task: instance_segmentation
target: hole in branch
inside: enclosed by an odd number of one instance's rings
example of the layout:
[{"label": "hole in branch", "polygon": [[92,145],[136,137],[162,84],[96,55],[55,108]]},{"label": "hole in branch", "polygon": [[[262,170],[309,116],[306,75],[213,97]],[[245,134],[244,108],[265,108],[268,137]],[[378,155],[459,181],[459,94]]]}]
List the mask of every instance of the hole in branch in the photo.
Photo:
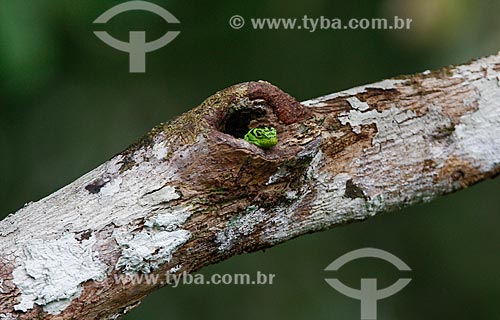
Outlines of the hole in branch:
[{"label": "hole in branch", "polygon": [[243,138],[250,128],[250,123],[253,121],[266,116],[266,110],[263,108],[248,108],[240,109],[230,108],[220,127],[220,130],[225,133],[229,134],[236,138]]}]

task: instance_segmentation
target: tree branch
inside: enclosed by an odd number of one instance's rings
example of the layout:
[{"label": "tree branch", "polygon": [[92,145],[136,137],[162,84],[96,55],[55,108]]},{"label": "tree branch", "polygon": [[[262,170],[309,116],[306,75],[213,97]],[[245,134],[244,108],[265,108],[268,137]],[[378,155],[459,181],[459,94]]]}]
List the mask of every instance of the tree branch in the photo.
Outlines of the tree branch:
[{"label": "tree branch", "polygon": [[[303,234],[327,229],[337,225],[363,220],[380,212],[396,209],[462,189],[500,173],[500,56],[491,56],[460,66],[384,81],[299,103],[276,87],[264,82],[243,83],[218,92],[194,109],[171,122],[156,127],[139,142],[69,185],[39,201],[29,204],[0,222],[0,319],[115,319],[164,283],[136,283],[117,281],[119,276],[139,273],[165,276],[176,273],[191,272],[234,255],[274,245]],[[265,151],[241,139],[248,128],[270,124],[278,129],[279,144]]]}]

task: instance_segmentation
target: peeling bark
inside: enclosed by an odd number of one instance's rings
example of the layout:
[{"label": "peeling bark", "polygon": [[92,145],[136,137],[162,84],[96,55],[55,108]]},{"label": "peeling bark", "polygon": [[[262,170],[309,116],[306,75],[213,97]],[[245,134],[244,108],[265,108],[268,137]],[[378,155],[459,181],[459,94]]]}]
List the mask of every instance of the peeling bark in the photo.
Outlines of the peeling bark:
[{"label": "peeling bark", "polygon": [[[135,145],[60,190],[37,202],[30,203],[0,222],[0,319],[115,319],[132,308],[149,293],[165,284],[137,284],[116,282],[116,276],[136,273],[165,275],[193,271],[237,254],[272,246],[300,235],[366,219],[380,212],[393,210],[465,188],[484,179],[496,176],[500,171],[500,56],[491,56],[461,66],[383,81],[299,103],[276,87],[264,82],[243,83],[220,91],[189,112],[170,122],[156,127]],[[274,126],[278,132],[279,143],[273,149],[263,150],[241,139],[248,129],[257,126]]]}]

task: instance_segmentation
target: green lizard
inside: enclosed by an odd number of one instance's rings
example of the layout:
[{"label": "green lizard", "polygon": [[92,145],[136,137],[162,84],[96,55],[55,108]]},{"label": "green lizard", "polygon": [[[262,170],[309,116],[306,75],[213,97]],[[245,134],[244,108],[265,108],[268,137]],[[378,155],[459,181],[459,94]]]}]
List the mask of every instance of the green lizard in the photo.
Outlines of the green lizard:
[{"label": "green lizard", "polygon": [[277,136],[277,130],[273,127],[260,127],[258,128],[254,128],[249,131],[244,137],[245,140],[258,146],[265,149],[270,148],[276,145],[278,141]]}]

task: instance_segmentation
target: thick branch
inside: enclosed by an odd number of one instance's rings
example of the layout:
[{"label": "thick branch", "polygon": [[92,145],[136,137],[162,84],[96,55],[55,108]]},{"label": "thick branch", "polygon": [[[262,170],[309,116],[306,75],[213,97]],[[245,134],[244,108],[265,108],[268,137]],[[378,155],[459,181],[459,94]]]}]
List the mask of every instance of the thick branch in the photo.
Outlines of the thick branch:
[{"label": "thick branch", "polygon": [[[395,209],[459,190],[500,172],[500,56],[491,56],[465,65],[377,83],[299,103],[276,87],[264,82],[243,83],[226,89],[207,99],[203,104],[173,121],[156,127],[138,143],[74,182],[40,201],[29,204],[0,222],[0,319],[115,319],[161,284],[116,282],[117,277],[124,274],[149,273],[165,276],[170,273],[192,272],[202,267],[240,253],[271,246],[300,235],[367,218],[381,212]],[[279,145],[267,151],[242,140],[243,135],[250,127],[272,125],[278,130]]]}]

